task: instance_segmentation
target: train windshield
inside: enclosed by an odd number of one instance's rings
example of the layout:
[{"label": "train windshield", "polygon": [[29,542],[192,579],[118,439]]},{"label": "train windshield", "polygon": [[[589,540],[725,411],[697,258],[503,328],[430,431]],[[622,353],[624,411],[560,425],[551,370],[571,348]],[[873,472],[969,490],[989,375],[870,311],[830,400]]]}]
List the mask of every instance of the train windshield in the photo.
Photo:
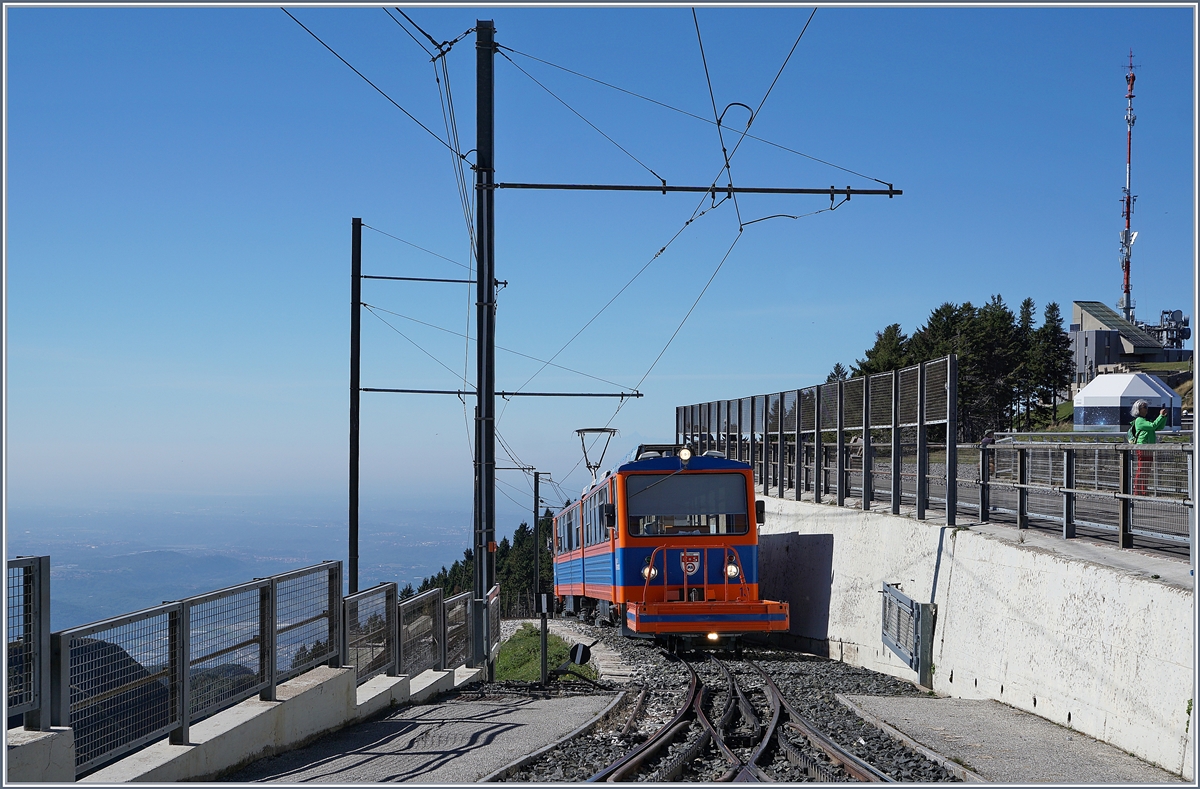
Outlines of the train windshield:
[{"label": "train windshield", "polygon": [[747,484],[745,475],[734,473],[689,474],[676,472],[671,474],[636,474],[626,478],[627,529],[631,536],[744,534],[748,531]]}]

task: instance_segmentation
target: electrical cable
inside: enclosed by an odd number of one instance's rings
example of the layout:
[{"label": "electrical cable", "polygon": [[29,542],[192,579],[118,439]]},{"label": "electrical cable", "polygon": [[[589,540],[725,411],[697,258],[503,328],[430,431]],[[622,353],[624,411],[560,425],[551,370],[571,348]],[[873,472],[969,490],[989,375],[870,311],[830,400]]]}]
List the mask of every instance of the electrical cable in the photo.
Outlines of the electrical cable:
[{"label": "electrical cable", "polygon": [[407,110],[400,105],[385,92],[376,85],[308,28],[284,8],[280,9],[291,18],[323,46],[392,104],[441,144],[457,154],[453,147],[426,126]]},{"label": "electrical cable", "polygon": [[[730,156],[723,139],[721,116],[716,107],[715,96],[707,63],[696,12],[693,6],[692,11],[703,66],[715,120],[724,161],[724,171],[728,177],[728,186],[732,187],[732,174],[730,164]],[[736,193],[729,192],[732,196],[735,210],[739,225],[739,230],[743,227],[741,215]],[[752,114],[747,124],[747,131],[754,118]]]},{"label": "electrical cable", "polygon": [[[459,378],[457,373],[439,360],[429,352],[398,329],[377,313],[370,305],[362,304],[367,310],[395,332],[439,365],[451,373],[452,376]],[[465,388],[469,389],[473,389],[465,378],[461,378]]]},{"label": "electrical cable", "polygon": [[419,250],[427,253],[462,268],[471,270],[471,267],[460,263],[454,260],[442,255],[414,244],[390,233],[380,230],[363,222],[362,227],[369,229]]},{"label": "electrical cable", "polygon": [[631,153],[551,90],[530,74],[501,50],[498,50],[500,55],[514,65],[517,69],[554,98],[593,129],[623,152],[665,185],[668,182],[652,169]]},{"label": "electrical cable", "polygon": [[[641,100],[654,104],[663,108],[712,125],[712,120],[669,104],[541,58],[531,54],[503,45],[497,44],[498,48],[543,64]],[[742,135],[747,138],[855,176],[870,180],[885,186],[892,186],[890,183],[764,138],[746,132]],[[810,14],[809,22],[813,18]]]},{"label": "electrical cable", "polygon": [[[411,37],[413,41],[432,59],[435,57],[434,53],[431,51],[397,19],[396,19],[386,7],[382,9],[388,16]],[[404,13],[398,9],[395,9],[402,14]],[[405,14],[406,19],[409,18]]]},{"label": "electrical cable", "polygon": [[[501,346],[496,344],[495,348],[536,362],[540,362],[564,371],[579,375],[623,389],[629,389],[618,383],[587,373],[560,365],[545,361],[536,357]],[[471,341],[476,338],[405,315],[374,305],[370,305],[363,302],[364,306],[443,332]]]}]

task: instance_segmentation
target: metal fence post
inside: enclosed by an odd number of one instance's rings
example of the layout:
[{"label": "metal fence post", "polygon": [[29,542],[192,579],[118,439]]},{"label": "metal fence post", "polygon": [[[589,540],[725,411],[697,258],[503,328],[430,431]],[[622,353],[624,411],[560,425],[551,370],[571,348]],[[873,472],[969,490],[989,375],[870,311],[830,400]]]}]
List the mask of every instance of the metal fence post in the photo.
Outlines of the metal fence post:
[{"label": "metal fence post", "polygon": [[784,392],[779,392],[778,397],[779,405],[778,409],[777,440],[778,449],[776,465],[776,475],[777,497],[783,498],[785,494],[785,452],[784,431],[785,399]]},{"label": "metal fence post", "polygon": [[1192,574],[1194,577],[1196,565],[1196,518],[1194,464],[1194,450],[1190,450],[1185,453],[1187,461],[1187,500],[1192,503],[1187,507],[1188,513],[1189,539],[1189,556]]},{"label": "metal fence post", "polygon": [[387,636],[389,643],[388,647],[392,656],[392,661],[387,670],[387,676],[398,676],[400,665],[399,610],[399,591],[398,584],[393,583],[385,597],[385,607],[387,611]]},{"label": "metal fence post", "polygon": [[269,584],[260,590],[259,603],[259,638],[261,666],[263,673],[263,680],[268,685],[260,692],[260,701],[276,701],[276,669],[277,663],[275,638],[276,620],[277,579],[269,578]]},{"label": "metal fence post", "polygon": [[846,480],[848,476],[845,460],[844,409],[844,381],[838,380],[837,385],[836,440],[836,479],[837,483],[836,500],[837,506],[841,507],[845,505]]},{"label": "metal fence post", "polygon": [[814,389],[814,474],[816,478],[813,485],[815,503],[821,503],[825,485],[824,456],[821,419],[821,386],[817,385]]},{"label": "metal fence post", "polygon": [[51,687],[49,703],[49,716],[51,725],[56,726],[67,727],[71,726],[70,710],[70,637],[55,632],[51,637]]},{"label": "metal fence post", "polygon": [[926,365],[923,361],[918,367],[917,416],[917,469],[916,492],[916,518],[923,521],[926,517],[928,487],[927,471],[928,467],[928,449],[925,420],[927,371]]},{"label": "metal fence post", "polygon": [[174,695],[179,717],[179,726],[170,732],[168,739],[171,744],[184,745],[189,744],[191,702],[190,683],[190,602],[185,600],[180,603],[179,611],[170,616],[168,629],[170,645],[170,685]]},{"label": "metal fence post", "polygon": [[994,448],[990,446],[980,446],[979,464],[979,472],[980,483],[979,492],[979,522],[984,523],[989,522],[990,514],[990,487],[989,482],[990,458],[994,456]]},{"label": "metal fence post", "polygon": [[1075,468],[1076,452],[1074,447],[1066,447],[1064,451],[1064,473],[1063,522],[1063,538],[1068,539],[1076,537],[1075,512],[1076,494],[1074,494],[1076,478]]},{"label": "metal fence post", "polygon": [[947,400],[945,453],[946,453],[946,526],[956,526],[958,484],[957,465],[957,354],[949,354],[947,358],[947,373],[946,378]]},{"label": "metal fence post", "polygon": [[793,474],[795,501],[801,501],[803,461],[803,455],[801,405],[801,390],[795,390],[795,419],[794,440],[795,450]]},{"label": "metal fence post", "polygon": [[33,615],[30,620],[31,626],[35,628],[35,654],[37,661],[34,668],[38,702],[37,708],[24,714],[23,723],[26,730],[51,731],[51,701],[52,697],[50,609],[50,556],[38,556],[30,569],[33,575]]},{"label": "metal fence post", "polygon": [[863,475],[861,508],[865,511],[870,509],[870,503],[873,496],[873,474],[872,463],[873,451],[871,443],[871,414],[870,373],[863,377],[863,415],[862,419],[863,431],[862,437],[863,455]]},{"label": "metal fence post", "polygon": [[757,403],[757,397],[750,397],[750,404],[749,425],[748,436],[748,448],[749,456],[748,461],[753,470],[752,473],[756,478],[758,474],[758,468],[756,462],[756,438],[755,434]]},{"label": "metal fence post", "polygon": [[329,660],[328,665],[334,668],[338,668],[348,665],[346,629],[343,619],[343,605],[341,571],[342,567],[340,559],[329,568],[327,578],[328,590],[329,631],[330,645],[335,643],[339,645],[338,654]]},{"label": "metal fence post", "polygon": [[900,397],[899,370],[892,370],[892,382],[891,469],[891,512],[897,516],[900,512],[900,507],[902,492],[902,456],[900,440]]},{"label": "metal fence post", "polygon": [[1020,446],[1017,450],[1018,467],[1017,471],[1018,481],[1018,492],[1017,523],[1018,529],[1028,529],[1028,490],[1029,476],[1028,449]]},{"label": "metal fence post", "polygon": [[1132,501],[1127,497],[1132,495],[1133,469],[1133,450],[1118,449],[1119,460],[1119,486],[1122,497],[1120,498],[1118,523],[1119,547],[1124,548],[1133,548],[1131,529]]}]

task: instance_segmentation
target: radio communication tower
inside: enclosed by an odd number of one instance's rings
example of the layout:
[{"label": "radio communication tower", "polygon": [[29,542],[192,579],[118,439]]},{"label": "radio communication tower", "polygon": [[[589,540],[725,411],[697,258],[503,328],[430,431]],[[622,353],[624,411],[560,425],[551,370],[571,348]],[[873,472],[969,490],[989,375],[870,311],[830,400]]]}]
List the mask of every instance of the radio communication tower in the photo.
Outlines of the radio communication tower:
[{"label": "radio communication tower", "polygon": [[1134,87],[1135,77],[1132,50],[1129,52],[1129,70],[1126,77],[1127,87],[1127,109],[1125,117],[1127,124],[1127,156],[1125,185],[1123,191],[1123,206],[1124,228],[1121,233],[1120,253],[1123,276],[1123,287],[1122,296],[1117,306],[1121,309],[1125,319],[1132,323],[1134,319],[1134,306],[1131,296],[1130,271],[1131,265],[1131,248],[1138,234],[1130,229],[1131,217],[1136,196],[1131,195],[1130,187],[1132,130],[1136,119],[1133,110]]}]

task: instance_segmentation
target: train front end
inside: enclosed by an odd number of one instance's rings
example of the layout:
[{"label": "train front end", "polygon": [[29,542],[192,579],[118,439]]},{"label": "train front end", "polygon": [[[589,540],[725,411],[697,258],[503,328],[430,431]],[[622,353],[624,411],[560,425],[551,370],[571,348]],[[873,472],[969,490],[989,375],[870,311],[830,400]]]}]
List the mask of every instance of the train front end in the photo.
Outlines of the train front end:
[{"label": "train front end", "polygon": [[758,537],[752,471],[747,464],[709,455],[692,457],[685,449],[674,455],[647,453],[617,469],[616,500],[619,531],[614,592],[624,612],[624,628],[632,635],[653,636],[681,648],[720,649],[739,646],[742,635],[788,631],[789,622],[788,604],[759,598]]}]

